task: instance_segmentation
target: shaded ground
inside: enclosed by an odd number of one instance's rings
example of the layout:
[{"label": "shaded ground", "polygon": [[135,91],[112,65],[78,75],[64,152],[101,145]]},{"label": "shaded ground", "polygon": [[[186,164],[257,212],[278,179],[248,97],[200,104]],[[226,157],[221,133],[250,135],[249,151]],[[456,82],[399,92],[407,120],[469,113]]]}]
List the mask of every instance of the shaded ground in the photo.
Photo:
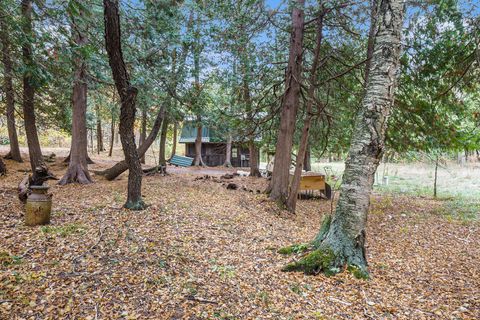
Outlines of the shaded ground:
[{"label": "shaded ground", "polygon": [[[356,280],[348,272],[332,277],[284,273],[278,270],[293,258],[276,254],[278,248],[294,243],[309,241],[315,235],[321,216],[330,210],[330,202],[318,200],[299,201],[298,214],[291,217],[255,191],[266,186],[263,179],[235,178],[235,183],[255,192],[226,190],[223,184],[208,180],[194,180],[199,175],[192,173],[145,177],[143,194],[150,207],[142,212],[129,212],[121,209],[126,194],[126,175],[111,183],[96,177],[96,183],[88,186],[53,186],[54,204],[51,226],[29,228],[23,225],[22,209],[16,197],[15,189],[23,174],[16,169],[28,169],[28,163],[20,165],[8,161],[9,175],[0,179],[0,269],[0,319],[295,319],[480,319],[480,228],[478,222],[456,220],[445,214],[444,202],[423,198],[373,195],[367,235],[368,255],[372,279],[368,281]],[[66,167],[58,163],[51,167],[60,177]],[[110,160],[95,159],[97,169],[106,166]]]}]

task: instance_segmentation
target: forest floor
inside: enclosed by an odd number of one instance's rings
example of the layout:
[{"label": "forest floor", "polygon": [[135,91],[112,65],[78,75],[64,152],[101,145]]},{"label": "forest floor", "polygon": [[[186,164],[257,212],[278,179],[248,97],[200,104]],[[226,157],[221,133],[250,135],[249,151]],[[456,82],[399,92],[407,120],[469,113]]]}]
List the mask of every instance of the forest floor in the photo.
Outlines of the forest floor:
[{"label": "forest floor", "polygon": [[[276,252],[280,247],[311,240],[318,229],[322,215],[330,211],[330,201],[316,199],[299,201],[297,215],[291,215],[279,209],[256,190],[263,190],[267,182],[262,178],[237,177],[232,180],[241,188],[229,191],[219,179],[195,179],[203,176],[204,172],[170,170],[170,175],[144,177],[143,194],[150,207],[143,212],[130,212],[122,209],[126,192],[126,173],[111,183],[97,176],[93,185],[70,185],[62,187],[52,184],[53,212],[50,226],[26,227],[23,222],[23,209],[17,198],[16,186],[28,168],[28,163],[21,164],[5,161],[9,170],[7,177],[0,177],[0,319],[480,319],[480,226],[478,216],[451,214],[450,201],[393,193],[373,194],[367,231],[367,254],[371,279],[359,280],[346,272],[330,277],[280,272],[281,267],[296,257],[282,256]],[[113,160],[94,156],[93,170],[108,167]],[[60,177],[67,167],[59,159],[50,168]]]}]

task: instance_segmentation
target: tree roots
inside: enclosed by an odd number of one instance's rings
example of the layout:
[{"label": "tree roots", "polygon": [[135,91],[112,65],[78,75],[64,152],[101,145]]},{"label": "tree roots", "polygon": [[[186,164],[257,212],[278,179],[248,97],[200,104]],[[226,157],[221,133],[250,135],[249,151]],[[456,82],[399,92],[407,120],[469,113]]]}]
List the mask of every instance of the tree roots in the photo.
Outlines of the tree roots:
[{"label": "tree roots", "polygon": [[[332,220],[332,215],[326,215],[323,219],[319,233],[311,243],[306,243],[296,244],[279,249],[277,252],[284,255],[297,254],[304,254],[299,260],[289,263],[280,270],[287,272],[291,272],[296,271],[303,272],[308,275],[314,275],[321,272],[328,276],[331,276],[345,270],[345,269],[359,279],[368,279],[369,276],[366,265],[366,260],[363,264],[364,259],[359,259],[356,252],[349,250],[345,250],[345,247],[338,245],[331,246],[331,242],[326,241],[328,232],[330,228]],[[354,256],[350,258],[349,254]]]},{"label": "tree roots", "polygon": [[129,200],[126,204],[125,202],[124,208],[134,211],[138,211],[145,210],[148,206],[143,200],[139,200],[134,202],[130,201]]},{"label": "tree roots", "polygon": [[[345,269],[359,279],[368,279],[369,275],[366,266],[360,266],[348,263],[346,257],[340,253],[335,253],[332,249],[325,245],[323,245],[319,248],[315,249],[301,258],[300,260],[292,262],[283,267],[281,270],[285,272],[295,272],[293,271],[303,272],[308,275],[315,275],[321,272],[327,276],[332,276],[344,270]],[[295,248],[299,248],[303,249],[309,246],[303,243],[302,245],[292,246],[280,249],[284,252],[290,252],[295,253]]]},{"label": "tree roots", "polygon": [[76,165],[72,165],[68,168],[66,173],[58,183],[60,185],[65,185],[71,183],[88,184],[93,183],[93,182],[89,174],[88,170],[84,169],[82,165],[78,164]]}]

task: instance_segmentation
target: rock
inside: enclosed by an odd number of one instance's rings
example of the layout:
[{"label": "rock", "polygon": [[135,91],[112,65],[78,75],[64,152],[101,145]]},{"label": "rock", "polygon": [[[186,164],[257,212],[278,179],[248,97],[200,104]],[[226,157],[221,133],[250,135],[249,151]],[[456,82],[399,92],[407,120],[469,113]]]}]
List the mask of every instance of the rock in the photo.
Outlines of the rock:
[{"label": "rock", "polygon": [[234,183],[228,183],[226,189],[229,190],[236,190],[238,189],[238,185],[237,185]]}]

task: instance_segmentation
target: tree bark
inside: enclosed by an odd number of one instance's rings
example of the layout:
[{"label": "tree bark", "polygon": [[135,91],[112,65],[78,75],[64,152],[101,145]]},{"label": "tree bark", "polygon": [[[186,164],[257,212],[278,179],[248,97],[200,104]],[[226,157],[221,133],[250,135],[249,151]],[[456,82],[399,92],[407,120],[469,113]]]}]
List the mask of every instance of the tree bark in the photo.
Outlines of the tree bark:
[{"label": "tree bark", "polygon": [[[88,155],[88,151],[87,153],[86,160],[87,164],[95,164],[95,163]],[[65,163],[69,163],[70,161],[71,156],[70,155],[70,151],[68,155],[63,161]],[[88,148],[88,136],[87,138],[87,150]],[[88,133],[88,130],[87,131]]]},{"label": "tree bark", "polygon": [[249,146],[250,162],[249,160],[250,168],[250,172],[249,176],[256,177],[261,177],[261,174],[259,168],[259,159],[258,148],[253,140],[249,140]]},{"label": "tree bark", "polygon": [[129,170],[127,200],[123,207],[134,210],[143,210],[146,206],[142,198],[142,176],[143,174],[139,157],[135,144],[134,125],[135,120],[137,88],[131,85],[128,73],[123,59],[123,55],[121,47],[121,34],[118,1],[112,0],[104,0],[105,42],[114,81],[121,101],[120,122],[119,126],[120,130],[120,137],[127,165]]},{"label": "tree bark", "polygon": [[437,196],[437,188],[438,174],[439,158],[437,153],[435,161],[434,182],[434,184],[433,197],[436,198]]},{"label": "tree bark", "polygon": [[[155,140],[161,127],[162,122],[164,118],[165,108],[161,107],[158,113],[152,128],[144,143],[138,147],[137,152],[139,156],[144,155],[151,145]],[[94,172],[97,174],[105,176],[106,179],[110,181],[114,179],[124,172],[129,169],[127,162],[124,160],[117,163],[110,168],[100,172]]]},{"label": "tree bark", "polygon": [[110,141],[109,152],[108,156],[111,157],[112,157],[114,144],[115,134],[115,116],[113,110],[112,111],[111,120],[111,124]]},{"label": "tree bark", "polygon": [[[240,59],[241,64],[242,80],[242,96],[243,102],[245,106],[245,110],[250,133],[248,139],[248,143],[250,160],[249,161],[250,173],[249,175],[253,177],[260,177],[261,175],[259,170],[258,155],[258,150],[255,144],[255,129],[254,117],[252,107],[252,99],[250,89],[250,83],[251,79],[248,53],[248,43],[243,43],[240,50],[241,54]],[[241,31],[243,35],[242,38],[246,39],[245,30],[242,25]]]},{"label": "tree bark", "polygon": [[232,167],[231,160],[232,139],[232,137],[230,133],[227,137],[226,146],[226,150],[224,166],[227,167]]},{"label": "tree bark", "polygon": [[97,104],[95,108],[96,112],[96,123],[97,143],[97,154],[100,154],[101,151],[105,151],[104,145],[103,142],[102,123],[100,113],[100,108],[98,104]]},{"label": "tree bark", "polygon": [[172,150],[171,154],[170,159],[176,154],[177,136],[178,126],[178,122],[176,121],[174,121],[173,126],[173,139]]},{"label": "tree bark", "polygon": [[367,60],[365,66],[365,78],[364,87],[366,88],[369,78],[369,77],[374,49],[375,33],[377,29],[377,20],[379,5],[380,0],[370,0],[371,4],[370,26],[369,30],[369,34],[367,48]]},{"label": "tree bark", "polygon": [[312,171],[311,166],[311,153],[310,144],[307,140],[307,148],[305,154],[304,162],[303,166],[303,170],[308,171],[306,172]]},{"label": "tree bark", "polygon": [[270,199],[277,201],[283,205],[287,200],[289,188],[289,174],[291,162],[291,155],[296,118],[299,105],[301,86],[303,41],[304,29],[304,0],[297,0],[292,12],[292,28],[290,42],[289,59],[286,73],[285,90],[282,102],[280,124],[277,137],[274,165],[272,176],[268,190]]},{"label": "tree bark", "polygon": [[2,59],[4,70],[4,80],[3,89],[5,93],[6,101],[6,110],[7,126],[9,138],[10,149],[9,153],[4,157],[19,162],[23,162],[20,151],[15,121],[15,101],[13,85],[12,65],[9,36],[6,22],[5,21],[5,17],[0,16],[0,34],[2,46]]},{"label": "tree bark", "polygon": [[[85,60],[81,53],[76,53],[79,55],[74,58],[74,80],[72,100],[73,109],[72,124],[72,140],[70,152],[70,158],[69,165],[66,172],[58,184],[63,185],[77,182],[81,184],[88,184],[93,182],[89,173],[87,163],[87,159],[88,155],[87,150],[87,131],[86,122],[87,100],[87,69]],[[75,23],[75,19],[72,17],[72,29],[75,35],[74,40],[76,46],[81,47],[87,45],[87,39]]]},{"label": "tree bark", "polygon": [[[94,149],[93,134],[93,128],[90,128],[90,145],[91,153],[94,153]],[[87,131],[88,133],[88,128]]]},{"label": "tree bark", "polygon": [[166,141],[168,129],[169,122],[167,117],[166,116],[163,122],[160,137],[159,157],[159,165],[162,166],[166,166]]},{"label": "tree bark", "polygon": [[[147,123],[147,113],[145,108],[143,108],[142,111],[141,131],[140,135],[139,144],[140,145],[142,145],[145,141],[146,137]],[[145,154],[141,156],[141,160],[140,160],[142,164],[145,164]]]},{"label": "tree bark", "polygon": [[201,117],[197,115],[197,123],[198,121],[197,128],[197,132],[195,142],[195,149],[194,166],[205,166],[204,162],[203,161],[201,152],[202,146],[202,130]]},{"label": "tree bark", "polygon": [[0,176],[2,176],[6,175],[7,171],[5,164],[3,161],[3,160],[0,156]]},{"label": "tree bark", "polygon": [[284,271],[301,270],[307,273],[315,273],[321,271],[328,273],[336,273],[341,271],[346,264],[355,276],[364,278],[368,277],[365,245],[367,216],[375,173],[385,148],[385,133],[390,113],[393,106],[396,81],[396,74],[399,67],[399,63],[404,6],[404,0],[383,0],[380,5],[373,57],[366,93],[356,119],[350,149],[345,165],[341,188],[341,192],[334,215],[325,219],[319,232],[312,243],[315,250],[297,262],[287,265]]},{"label": "tree bark", "polygon": [[303,165],[306,154],[308,144],[309,132],[313,116],[312,109],[313,108],[316,85],[317,70],[319,62],[323,35],[323,22],[326,11],[323,10],[317,20],[316,37],[316,45],[314,51],[314,55],[311,72],[310,70],[309,85],[307,94],[306,113],[304,121],[298,153],[296,157],[296,164],[293,178],[291,183],[290,190],[286,204],[288,210],[293,213],[295,212],[300,184]]},{"label": "tree bark", "polygon": [[197,131],[195,143],[195,149],[194,166],[205,166],[205,163],[203,161],[201,152],[202,146],[202,130],[201,113],[200,109],[199,100],[201,92],[200,79],[200,55],[202,50],[201,45],[200,31],[201,25],[201,20],[198,14],[196,19],[197,23],[196,29],[194,32],[193,58],[194,62],[194,84],[196,92],[195,105],[197,116]]},{"label": "tree bark", "polygon": [[31,38],[33,40],[32,18],[31,20],[32,10],[32,0],[22,0],[21,6],[23,19],[22,28],[23,34],[28,38],[23,41],[22,48],[22,52],[23,62],[27,70],[23,73],[23,104],[24,122],[29,152],[30,163],[32,172],[35,172],[35,168],[44,165],[40,144],[37,133],[35,113],[34,102],[35,91],[34,80],[32,76],[32,72],[28,72],[28,69],[35,68],[33,58]]}]

